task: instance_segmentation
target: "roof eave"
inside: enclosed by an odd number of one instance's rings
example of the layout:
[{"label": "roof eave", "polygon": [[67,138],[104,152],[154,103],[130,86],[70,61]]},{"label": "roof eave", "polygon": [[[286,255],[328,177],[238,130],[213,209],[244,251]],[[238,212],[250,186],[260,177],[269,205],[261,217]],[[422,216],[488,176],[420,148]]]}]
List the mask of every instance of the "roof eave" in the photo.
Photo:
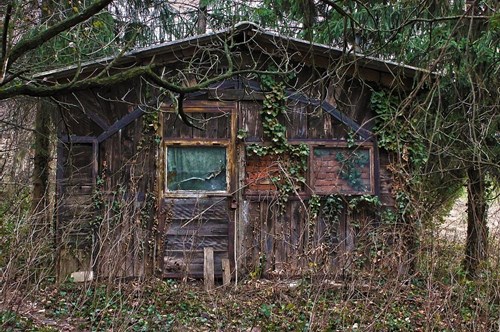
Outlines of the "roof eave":
[{"label": "roof eave", "polygon": [[424,69],[364,55],[359,53],[353,53],[345,54],[342,49],[322,44],[310,42],[300,39],[292,37],[288,37],[264,30],[257,25],[251,22],[241,22],[232,27],[217,31],[185,38],[153,46],[137,49],[126,53],[118,59],[112,56],[84,63],[51,70],[37,74],[34,78],[43,79],[61,79],[74,76],[78,70],[78,75],[87,74],[91,75],[94,71],[103,69],[113,61],[113,69],[117,69],[121,66],[128,66],[145,62],[160,57],[164,54],[177,52],[190,47],[196,47],[197,45],[210,43],[213,39],[221,39],[224,35],[241,33],[247,31],[261,38],[266,38],[270,39],[277,38],[283,43],[286,42],[287,47],[292,47],[299,51],[307,51],[313,56],[323,56],[327,53],[329,57],[338,58],[345,56],[350,60],[354,60],[363,67],[395,75],[402,74],[407,77],[412,78],[419,74],[425,74],[433,76],[437,74]]}]

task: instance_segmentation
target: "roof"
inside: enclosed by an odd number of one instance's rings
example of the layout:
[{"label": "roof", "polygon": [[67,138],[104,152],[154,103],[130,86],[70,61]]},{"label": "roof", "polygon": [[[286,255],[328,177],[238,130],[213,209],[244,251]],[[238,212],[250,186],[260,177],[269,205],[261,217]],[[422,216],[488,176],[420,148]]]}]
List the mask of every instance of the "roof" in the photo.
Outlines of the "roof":
[{"label": "roof", "polygon": [[[113,62],[113,66],[122,66],[141,62],[145,60],[165,54],[183,50],[183,49],[197,45],[208,44],[213,41],[222,39],[230,35],[236,35],[246,33],[251,34],[254,40],[264,42],[268,41],[279,42],[287,47],[300,51],[305,51],[310,54],[332,58],[339,58],[346,55],[343,50],[339,48],[291,37],[284,36],[273,32],[267,31],[254,23],[250,22],[241,22],[232,27],[217,31],[185,38],[148,47],[136,49],[126,53],[119,58],[114,56],[106,57],[92,61],[86,62],[79,65],[72,65],[40,73],[35,77],[40,78],[46,77],[61,78],[70,76],[78,69],[84,71],[89,71],[101,69]],[[351,60],[355,60],[359,66],[394,75],[397,73],[412,78],[418,74],[431,73],[427,70],[390,61],[364,55],[357,53],[346,54]]]}]

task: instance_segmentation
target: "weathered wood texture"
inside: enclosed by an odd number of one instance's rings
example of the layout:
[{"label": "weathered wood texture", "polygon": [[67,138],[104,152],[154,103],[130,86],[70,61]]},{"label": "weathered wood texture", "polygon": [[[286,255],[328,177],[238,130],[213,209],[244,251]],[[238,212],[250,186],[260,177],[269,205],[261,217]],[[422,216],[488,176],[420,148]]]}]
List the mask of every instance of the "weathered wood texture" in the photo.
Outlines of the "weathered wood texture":
[{"label": "weathered wood texture", "polygon": [[193,141],[207,139],[227,139],[231,137],[231,127],[230,123],[231,117],[231,113],[234,103],[229,103],[199,100],[201,101],[185,101],[183,108],[184,112],[191,118],[194,126],[190,126],[184,123],[179,116],[167,104],[162,110],[164,111],[163,136],[164,140],[187,140],[192,139]]},{"label": "weathered wood texture", "polygon": [[222,274],[223,284],[224,286],[228,286],[231,282],[231,264],[229,259],[224,258],[221,260],[222,270]]},{"label": "weathered wood texture", "polygon": [[342,268],[337,259],[354,249],[353,229],[350,221],[346,219],[345,210],[341,211],[337,221],[333,222],[327,219],[321,214],[310,223],[310,213],[307,200],[293,200],[289,201],[283,214],[276,213],[276,201],[270,198],[261,200],[245,201],[243,205],[243,219],[240,225],[245,228],[238,259],[241,269],[252,274],[270,277],[274,276],[293,277],[312,270],[331,273],[337,272]]},{"label": "weathered wood texture", "polygon": [[154,132],[151,132],[143,118],[139,118],[120,130],[100,144],[99,159],[100,166],[99,179],[102,184],[100,189],[105,197],[103,204],[99,211],[102,221],[99,226],[98,231],[100,241],[96,244],[100,253],[97,263],[96,269],[101,276],[115,276],[124,277],[139,276],[154,269],[154,260],[152,254],[156,249],[155,237],[153,233],[153,227],[156,221],[154,207],[156,200],[156,159],[158,146],[154,141]]},{"label": "weathered wood texture", "polygon": [[214,280],[215,276],[214,275],[214,249],[211,247],[204,247],[204,282],[205,290],[209,291],[214,289],[215,285]]},{"label": "weathered wood texture", "polygon": [[[59,136],[70,142],[72,136],[81,143],[68,143],[61,151],[61,169],[58,187],[60,207],[58,217],[59,249],[69,251],[81,247],[86,256],[85,261],[78,257],[69,262],[61,260],[65,273],[91,265],[101,276],[136,276],[159,270],[164,277],[203,277],[204,248],[211,247],[214,251],[214,273],[217,278],[222,277],[222,261],[226,259],[239,264],[240,271],[261,273],[265,275],[297,275],[313,268],[329,272],[336,272],[348,263],[348,252],[353,250],[360,232],[358,219],[362,217],[364,223],[371,225],[374,218],[368,214],[362,216],[342,210],[335,225],[320,215],[312,223],[308,203],[311,195],[376,193],[378,187],[383,205],[393,206],[390,160],[385,152],[374,153],[375,143],[363,141],[359,135],[353,134],[359,147],[369,152],[369,165],[359,166],[362,187],[355,188],[339,175],[342,169],[338,155],[346,147],[351,128],[320,108],[300,102],[300,97],[287,101],[287,114],[279,118],[287,129],[287,137],[291,144],[306,143],[311,149],[305,183],[281,208],[277,202],[277,190],[270,180],[280,169],[277,158],[271,156],[254,158],[246,154],[246,145],[258,142],[266,144],[259,111],[262,107],[261,93],[250,92],[246,98],[239,89],[237,94],[211,91],[209,95],[197,95],[198,100],[184,101],[184,109],[198,128],[186,125],[168,105],[160,106],[159,131],[145,120],[151,110],[146,108],[145,116],[135,115],[133,104],[139,102],[139,96],[127,95],[127,102],[118,102],[119,98],[112,91],[96,92],[86,90],[73,99],[67,98],[69,106],[64,115],[67,126],[61,123]],[[178,145],[187,146],[219,145],[227,148],[228,190],[217,197],[209,193],[190,193],[165,190],[165,148]],[[366,129],[371,129],[373,115],[369,107],[370,89],[358,81],[342,80],[329,90],[325,100]],[[238,100],[232,103],[206,99],[221,95]],[[314,156],[315,148],[332,148],[333,153]],[[102,202],[98,209],[94,206],[96,189],[100,191]],[[245,140],[235,140],[238,129],[247,133]],[[235,163],[235,152],[241,151],[240,163]],[[95,228],[90,227],[92,220],[98,221]],[[155,141],[156,135],[160,135],[162,142]],[[130,90],[120,87],[119,93]]]},{"label": "weathered wood texture", "polygon": [[162,222],[164,223],[162,237],[164,252],[163,269],[163,277],[203,277],[203,252],[205,247],[211,247],[214,252],[214,272],[217,277],[222,277],[222,266],[221,260],[228,257],[228,236],[229,214],[226,198],[170,198],[162,201]]},{"label": "weathered wood texture", "polygon": [[[228,239],[231,233],[231,221],[229,207],[231,199],[226,195],[210,198],[211,192],[188,193],[181,191],[170,190],[163,193],[160,221],[161,227],[160,241],[164,256],[160,263],[163,276],[179,278],[190,277],[203,278],[203,249],[209,247],[214,250],[214,273],[217,278],[222,277],[222,259],[228,259],[231,255],[231,244]],[[229,188],[233,187],[234,158],[232,154],[235,130],[232,119],[236,104],[232,102],[224,102],[200,100],[193,100],[184,102],[183,110],[189,116],[196,127],[190,126],[182,122],[177,114],[167,105],[163,106],[163,135],[164,147],[177,146],[205,146],[218,145],[226,147],[227,162],[226,167],[228,174]]]},{"label": "weathered wood texture", "polygon": [[70,273],[80,270],[90,270],[92,265],[91,258],[92,249],[94,242],[92,224],[95,219],[95,212],[92,202],[95,187],[94,176],[95,163],[93,159],[93,144],[70,144],[64,145],[60,143],[58,150],[58,168],[57,172],[58,200],[57,210],[56,241],[58,253],[59,276],[64,277]]},{"label": "weathered wood texture", "polygon": [[[290,197],[284,208],[279,206],[277,197],[278,191],[272,180],[287,166],[287,161],[276,155],[257,156],[244,153],[240,167],[244,168],[242,183],[245,185],[240,208],[238,255],[240,270],[259,275],[298,275],[307,270],[313,270],[338,274],[344,266],[350,264],[350,253],[354,250],[359,234],[366,234],[367,225],[372,225],[376,220],[374,215],[363,210],[348,212],[345,205],[333,223],[321,213],[315,220],[309,209],[309,198],[314,194],[323,197],[333,194],[349,195],[376,194],[378,186],[375,171],[380,171],[383,182],[380,188],[382,203],[392,206],[390,189],[391,181],[386,152],[375,153],[376,145],[353,133],[353,129],[319,108],[299,102],[301,97],[287,102],[287,114],[279,120],[286,125],[289,142],[293,144],[306,143],[310,149],[306,186]],[[338,107],[344,114],[367,130],[373,127],[372,119],[374,115],[368,107],[371,93],[367,86],[355,80],[343,80],[336,86],[331,88],[332,94],[326,96],[331,105]],[[239,128],[247,132],[246,143],[265,142],[260,114],[261,103],[244,100],[240,102]],[[356,140],[353,148],[348,143],[349,134]],[[383,166],[378,167],[379,155],[383,157]]]},{"label": "weathered wood texture", "polygon": [[[57,244],[59,251],[59,274],[63,277],[72,272],[83,269],[96,271],[100,277],[109,276],[127,277],[143,275],[146,262],[154,249],[147,245],[152,236],[151,231],[154,221],[153,204],[148,203],[149,197],[154,195],[155,174],[157,147],[152,142],[153,135],[144,130],[144,125],[141,118],[134,120],[126,126],[123,121],[134,109],[133,104],[140,100],[138,95],[130,90],[136,82],[129,83],[107,89],[82,91],[77,94],[61,97],[61,109],[58,126],[58,135],[61,141],[58,151],[58,170],[57,185],[58,191]],[[98,140],[103,135],[103,141]]]}]

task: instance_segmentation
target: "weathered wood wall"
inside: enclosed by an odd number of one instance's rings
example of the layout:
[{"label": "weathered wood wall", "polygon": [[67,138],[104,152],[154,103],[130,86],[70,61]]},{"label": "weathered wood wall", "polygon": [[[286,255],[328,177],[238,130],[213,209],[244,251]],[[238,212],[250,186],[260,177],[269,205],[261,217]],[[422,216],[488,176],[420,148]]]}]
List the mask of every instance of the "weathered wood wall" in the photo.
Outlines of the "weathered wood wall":
[{"label": "weathered wood wall", "polygon": [[92,269],[92,251],[94,240],[92,224],[95,219],[95,211],[92,201],[95,185],[94,179],[96,166],[92,159],[93,151],[93,144],[60,144],[58,150],[58,188],[56,237],[59,260],[59,270],[61,275],[66,275],[75,271]]},{"label": "weathered wood wall", "polygon": [[[230,208],[231,200],[230,192],[234,189],[234,160],[233,156],[235,131],[236,103],[199,100],[185,101],[184,110],[198,128],[186,125],[170,107],[164,106],[162,114],[162,151],[171,147],[225,147],[227,160],[227,189],[223,192],[200,192],[168,190],[165,183],[163,187],[160,216],[160,235],[158,240],[161,244],[161,260],[159,264],[164,277],[203,277],[203,251],[206,246],[214,249],[215,273],[218,278],[222,276],[222,259],[232,257],[232,242],[231,236],[234,222]],[[166,161],[165,153],[160,164],[165,165]],[[165,180],[168,174],[162,173],[161,177]]]},{"label": "weathered wood wall", "polygon": [[[287,137],[290,143],[306,143],[310,149],[308,180],[305,187],[289,198],[284,211],[280,211],[277,189],[270,179],[279,173],[279,157],[271,155],[261,157],[249,155],[243,142],[239,163],[242,169],[240,173],[246,186],[243,190],[242,198],[237,226],[239,239],[237,256],[241,271],[266,275],[296,275],[312,270],[336,272],[346,263],[343,259],[349,251],[354,250],[356,234],[360,230],[359,225],[372,225],[375,221],[375,217],[369,213],[348,212],[346,206],[339,213],[336,224],[332,224],[320,214],[316,219],[310,214],[309,201],[314,194],[325,198],[331,194],[347,194],[354,195],[379,193],[375,172],[378,168],[378,152],[373,141],[357,141],[358,151],[364,151],[369,157],[371,163],[361,168],[360,178],[365,190],[356,190],[350,187],[345,180],[339,177],[340,165],[335,159],[336,148],[347,150],[347,136],[353,130],[321,109],[289,99],[287,106],[287,115],[280,120],[287,126]],[[336,95],[329,96],[328,100],[337,105],[342,105],[344,112],[368,129],[373,125],[367,122],[374,116],[368,107],[370,95],[369,89],[353,81],[349,81],[343,86],[332,89]],[[240,101],[239,128],[247,132],[246,143],[264,142],[262,123],[260,116],[261,103],[253,101]],[[383,197],[388,200],[391,183],[389,172],[385,169],[382,190]],[[315,149],[327,149],[332,149],[331,153],[319,157],[314,154]]]},{"label": "weathered wood wall", "polygon": [[[203,247],[212,247],[215,252],[215,272],[220,277],[222,258],[231,258],[233,271],[236,263],[239,272],[260,275],[296,275],[312,269],[335,273],[346,264],[346,255],[355,248],[356,236],[375,224],[375,219],[368,211],[348,212],[344,205],[334,225],[320,213],[313,219],[309,206],[310,197],[317,195],[324,198],[331,194],[375,194],[380,196],[383,204],[393,206],[388,155],[377,150],[376,142],[354,135],[359,149],[368,153],[370,163],[360,169],[363,189],[354,189],[338,175],[341,166],[335,158],[336,149],[348,150],[347,137],[353,129],[316,105],[306,104],[298,99],[288,99],[286,116],[279,118],[287,127],[287,138],[291,144],[306,143],[310,149],[307,183],[289,198],[284,208],[278,206],[276,188],[269,180],[278,169],[275,158],[254,158],[247,153],[248,144],[265,143],[260,112],[262,105],[262,93],[239,90],[212,91],[185,102],[184,109],[202,129],[185,125],[169,106],[162,106],[158,118],[153,107],[142,114],[136,113],[136,106],[142,101],[139,88],[136,95],[127,93],[131,88],[124,86],[108,92],[81,92],[76,100],[66,100],[72,106],[67,109],[60,127],[59,169],[58,182],[59,208],[57,230],[60,255],[60,271],[62,275],[81,269],[95,269],[99,275],[127,277],[159,272],[163,277],[202,277]],[[166,152],[170,146],[218,146],[227,148],[227,190],[217,193],[168,190],[166,186]],[[372,114],[369,108],[370,88],[351,79],[331,88],[332,94],[326,96],[330,104],[368,130],[372,128]],[[333,150],[329,155],[314,156],[315,148]],[[236,139],[238,131],[246,131],[247,137],[243,140]],[[119,95],[128,95],[128,101],[120,100]],[[223,96],[227,101],[212,100]]]},{"label": "weathered wood wall", "polygon": [[58,210],[56,225],[56,242],[58,254],[58,273],[62,279],[70,273],[80,270],[94,270],[100,276],[126,277],[142,275],[147,268],[154,268],[148,259],[154,250],[154,236],[151,232],[155,214],[154,205],[155,198],[156,164],[157,145],[153,143],[154,135],[143,135],[144,131],[142,118],[138,118],[127,125],[120,125],[120,121],[131,114],[141,99],[139,95],[129,92],[136,82],[130,82],[125,85],[97,91],[89,90],[61,98],[58,132],[59,137],[57,182]]}]

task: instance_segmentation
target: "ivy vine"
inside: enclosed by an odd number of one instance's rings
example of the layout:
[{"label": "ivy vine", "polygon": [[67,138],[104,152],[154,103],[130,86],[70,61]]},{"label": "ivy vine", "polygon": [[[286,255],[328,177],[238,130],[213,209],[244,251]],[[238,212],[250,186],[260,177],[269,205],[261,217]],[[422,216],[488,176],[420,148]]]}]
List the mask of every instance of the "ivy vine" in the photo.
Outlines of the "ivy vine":
[{"label": "ivy vine", "polygon": [[161,128],[159,114],[161,110],[157,109],[145,113],[142,117],[143,125],[143,132],[142,130],[143,135],[137,146],[138,151],[143,150],[144,144],[148,143],[153,142],[157,145],[159,145],[161,141],[161,133],[159,133],[159,129]]},{"label": "ivy vine", "polygon": [[363,183],[362,176],[362,168],[369,164],[369,158],[368,154],[363,151],[353,151],[351,152],[337,152],[335,159],[342,165],[339,175],[343,180],[347,181],[350,186],[354,189],[358,191],[362,191],[366,189]]},{"label": "ivy vine", "polygon": [[297,188],[305,184],[306,180],[305,176],[307,169],[307,164],[309,153],[309,147],[305,144],[293,145],[288,142],[286,135],[286,126],[280,122],[279,117],[286,114],[286,99],[285,86],[283,82],[277,82],[270,76],[266,76],[261,79],[262,87],[265,92],[261,115],[264,136],[270,144],[266,145],[262,144],[252,144],[247,146],[247,150],[250,155],[254,154],[258,156],[274,155],[281,156],[280,160],[286,168],[270,179],[279,192],[278,198],[278,202],[283,209],[289,195],[296,191]]},{"label": "ivy vine", "polygon": [[324,242],[328,249],[328,254],[335,254],[335,246],[338,241],[338,227],[344,207],[344,200],[342,196],[338,195],[330,195],[326,197],[321,197],[313,194],[308,203],[309,209],[309,216],[307,228],[308,228],[308,249],[310,252],[313,250],[312,245],[314,238],[314,229],[318,219],[319,219],[320,215],[325,225]]},{"label": "ivy vine", "polygon": [[398,153],[404,161],[410,161],[414,167],[419,167],[425,164],[428,158],[426,147],[420,135],[414,132],[414,123],[406,119],[400,111],[401,100],[395,95],[382,90],[383,91],[373,91],[370,100],[371,106],[377,115],[377,121],[374,130],[378,137],[378,143],[379,147],[384,148],[390,151]]}]

